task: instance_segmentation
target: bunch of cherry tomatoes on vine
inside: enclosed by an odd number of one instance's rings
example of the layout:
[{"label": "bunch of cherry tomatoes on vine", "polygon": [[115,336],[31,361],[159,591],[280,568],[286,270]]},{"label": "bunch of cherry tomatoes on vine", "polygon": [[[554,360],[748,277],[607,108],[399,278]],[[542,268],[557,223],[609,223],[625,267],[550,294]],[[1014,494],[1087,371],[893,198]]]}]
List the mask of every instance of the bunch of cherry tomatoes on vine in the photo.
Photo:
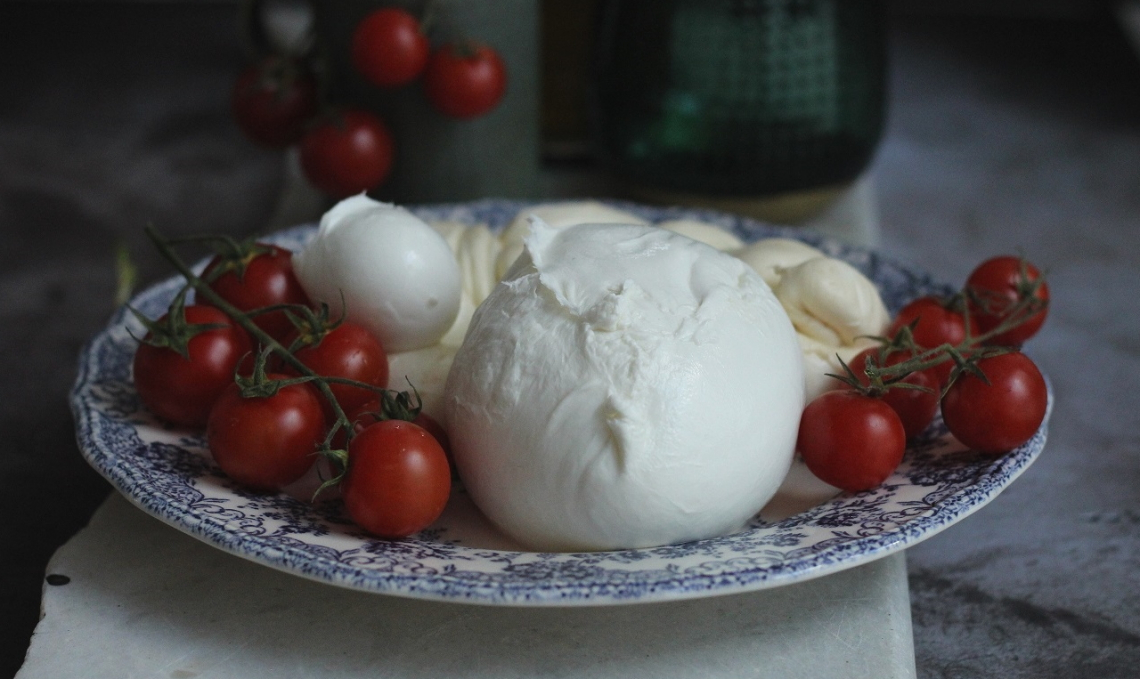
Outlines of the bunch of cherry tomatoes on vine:
[{"label": "bunch of cherry tomatoes on vine", "polygon": [[912,300],[897,313],[879,345],[866,349],[844,364],[846,374],[833,376],[844,382],[844,389],[826,392],[808,404],[801,417],[797,448],[811,472],[827,483],[852,492],[868,490],[884,482],[901,463],[908,439],[913,439],[926,430],[940,411],[946,428],[965,446],[982,454],[998,456],[1026,443],[1038,432],[1048,410],[1048,389],[1044,377],[1031,359],[1019,350],[1038,331],[1046,319],[1050,295],[1048,285],[1037,267],[1021,258],[1007,255],[985,260],[970,273],[962,289],[949,297],[929,295]]},{"label": "bunch of cherry tomatoes on vine", "polygon": [[381,538],[401,538],[424,529],[442,514],[451,491],[452,467],[448,437],[441,425],[423,411],[413,384],[407,391],[388,390],[389,364],[384,346],[365,327],[331,314],[326,305],[313,305],[293,271],[291,252],[273,244],[216,237],[182,239],[207,242],[218,252],[198,275],[173,251],[174,244],[148,228],[149,238],[187,280],[162,316],[154,321],[134,312],[147,332],[141,337],[131,366],[140,402],[163,423],[203,432],[215,463],[227,477],[253,491],[277,492],[303,479],[315,466],[323,483],[316,492],[336,491],[351,522]]},{"label": "bunch of cherry tomatoes on vine", "polygon": [[[311,58],[273,54],[246,68],[239,76],[232,91],[231,109],[238,126],[252,141],[266,147],[282,149],[297,145],[302,172],[312,185],[337,199],[378,187],[391,175],[396,154],[393,136],[386,122],[373,112],[358,107],[329,105],[319,75],[323,67]],[[507,70],[495,48],[472,40],[451,41],[433,48],[427,34],[427,24],[403,8],[385,7],[371,12],[355,27],[350,45],[325,47],[349,50],[352,66],[370,84],[386,90],[407,87],[422,81],[422,93],[439,114],[461,121],[481,117],[496,108],[507,90]]]}]

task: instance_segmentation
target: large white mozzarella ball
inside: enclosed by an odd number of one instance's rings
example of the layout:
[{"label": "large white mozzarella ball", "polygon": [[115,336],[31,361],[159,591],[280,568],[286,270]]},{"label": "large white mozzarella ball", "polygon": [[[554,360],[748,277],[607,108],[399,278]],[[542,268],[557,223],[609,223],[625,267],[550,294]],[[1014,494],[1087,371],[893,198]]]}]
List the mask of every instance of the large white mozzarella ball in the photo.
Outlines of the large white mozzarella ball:
[{"label": "large white mozzarella ball", "polygon": [[596,550],[647,547],[715,536],[738,530],[772,498],[790,467],[804,395],[802,357],[790,320],[759,276],[736,258],[669,231],[642,225],[582,225],[559,230],[536,221],[524,253],[474,315],[466,339],[455,356],[445,388],[443,405],[458,469],[473,500],[493,523],[520,543],[537,550]]},{"label": "large white mozzarella ball", "polygon": [[390,353],[416,349],[436,344],[455,320],[460,305],[461,285],[459,266],[444,238],[424,222],[403,208],[375,201],[362,194],[341,201],[322,217],[317,235],[306,249],[294,255],[294,267],[298,278],[311,299],[327,303],[335,312],[341,305],[342,294],[350,319],[367,327]]}]

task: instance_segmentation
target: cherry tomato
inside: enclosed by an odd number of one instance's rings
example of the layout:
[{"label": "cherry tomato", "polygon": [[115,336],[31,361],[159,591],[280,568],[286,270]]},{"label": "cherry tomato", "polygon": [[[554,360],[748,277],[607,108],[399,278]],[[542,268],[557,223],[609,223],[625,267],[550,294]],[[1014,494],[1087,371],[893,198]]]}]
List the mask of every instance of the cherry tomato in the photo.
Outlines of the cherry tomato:
[{"label": "cherry tomato", "polygon": [[[205,425],[212,407],[219,396],[234,380],[235,369],[242,358],[251,352],[251,342],[247,333],[233,322],[225,313],[213,307],[202,305],[193,305],[184,307],[185,322],[192,324],[216,324],[222,327],[198,332],[186,344],[187,354],[185,358],[173,348],[154,346],[146,342],[154,339],[154,333],[148,333],[136,351],[133,362],[134,381],[142,403],[158,417],[173,424],[194,427]],[[164,316],[157,322],[165,324],[170,316]]]},{"label": "cherry tomato", "polygon": [[951,433],[962,443],[972,449],[985,453],[995,454],[1008,451],[1026,442],[1034,435],[1044,419],[1048,398],[1045,380],[1032,360],[1020,352],[1012,352],[978,360],[977,366],[985,375],[990,384],[970,373],[962,373],[949,388],[942,401],[942,412],[944,420]]},{"label": "cherry tomato", "polygon": [[[210,414],[207,426],[207,440],[215,461],[230,478],[250,488],[261,490],[276,490],[295,481],[305,474],[315,461],[315,452],[325,436],[326,422],[318,393],[310,384],[300,383],[281,387],[273,396],[244,398],[239,385],[235,384],[224,391]],[[271,374],[270,379],[288,379],[285,375]]]},{"label": "cherry tomato", "polygon": [[[310,305],[310,301],[295,275],[292,264],[292,254],[288,249],[261,243],[254,245],[259,251],[251,253],[240,262],[232,262],[218,255],[212,259],[203,273],[211,288],[227,301],[243,311],[280,304]],[[282,310],[250,317],[254,324],[279,341],[295,328]]]},{"label": "cherry tomato", "polygon": [[798,434],[797,447],[810,471],[824,482],[851,492],[866,490],[879,486],[898,466],[905,451],[906,434],[898,415],[883,400],[847,390],[838,390],[825,393],[814,400],[803,411]]},{"label": "cherry tomato", "polygon": [[231,112],[240,129],[254,142],[272,148],[285,148],[301,138],[306,123],[314,117],[318,108],[316,81],[312,74],[293,61],[277,58],[269,58],[242,71],[234,85],[231,95]]},{"label": "cherry tomato", "polygon": [[991,338],[988,344],[1018,346],[1034,335],[1046,320],[1049,289],[1036,266],[1017,257],[1009,256],[999,256],[987,260],[974,269],[967,280],[966,287],[975,302],[973,314],[977,321],[980,335],[994,329],[1011,315],[1019,301],[1033,296],[1042,306],[1032,313],[1026,315],[1021,323]]},{"label": "cherry tomato", "polygon": [[345,197],[375,188],[386,180],[391,170],[394,154],[394,143],[388,128],[380,118],[363,110],[350,109],[309,129],[300,141],[299,151],[301,167],[307,179],[317,188],[334,197]]},{"label": "cherry tomato", "polygon": [[[379,341],[364,327],[346,320],[325,334],[317,344],[302,346],[293,352],[295,357],[319,376],[347,379],[383,388],[387,385],[389,370],[387,354]],[[330,384],[329,387],[341,408],[347,413],[356,409],[362,404],[376,398],[376,392],[368,389],[340,384]],[[327,417],[332,418],[332,407],[322,399]],[[295,333],[285,344],[291,346],[296,337]]]},{"label": "cherry tomato", "polygon": [[402,9],[389,7],[376,10],[363,19],[354,31],[351,43],[351,58],[354,66],[368,82],[381,87],[393,87],[406,84],[416,79],[425,70],[430,50],[428,39],[423,33],[419,22],[412,14]]},{"label": "cherry tomato", "polygon": [[[922,433],[933,420],[939,409],[940,395],[939,377],[929,371],[917,371],[910,374],[901,381],[922,388],[893,387],[886,390],[881,397],[899,416],[908,439]],[[864,371],[867,359],[871,358],[882,367],[894,366],[913,358],[913,353],[906,351],[895,351],[888,354],[885,360],[879,361],[879,347],[873,347],[864,350],[855,356],[848,364],[864,387],[870,384],[870,380]]]},{"label": "cherry tomato", "polygon": [[[966,326],[963,314],[946,306],[941,299],[931,296],[923,296],[912,301],[901,309],[889,327],[888,332],[889,337],[895,337],[900,329],[919,319],[913,330],[914,341],[919,347],[930,349],[946,344],[957,346],[966,339]],[[954,366],[952,361],[948,360],[930,369],[937,377],[941,385],[946,383]]]},{"label": "cherry tomato", "polygon": [[352,439],[348,449],[349,465],[342,491],[346,510],[353,521],[370,533],[383,538],[402,538],[424,529],[439,517],[446,505],[450,491],[450,470],[444,453],[438,442],[420,426],[401,420],[385,420],[366,427]]},{"label": "cherry tomato", "polygon": [[428,99],[439,111],[454,118],[467,119],[480,116],[495,108],[505,93],[507,78],[505,65],[496,51],[485,45],[462,43],[444,45],[430,56],[425,75],[425,92]]}]

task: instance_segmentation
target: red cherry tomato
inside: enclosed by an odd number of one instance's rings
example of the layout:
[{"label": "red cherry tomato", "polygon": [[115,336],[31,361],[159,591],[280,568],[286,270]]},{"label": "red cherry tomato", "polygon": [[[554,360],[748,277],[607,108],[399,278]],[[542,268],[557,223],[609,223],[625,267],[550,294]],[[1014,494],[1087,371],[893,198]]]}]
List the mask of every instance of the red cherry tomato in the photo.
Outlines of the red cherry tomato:
[{"label": "red cherry tomato", "polygon": [[905,451],[906,433],[898,416],[892,408],[880,399],[847,390],[825,392],[806,407],[802,415],[798,434],[797,447],[810,471],[824,482],[851,492],[866,490],[879,486],[898,466]]},{"label": "red cherry tomato", "polygon": [[1040,308],[1025,315],[1020,323],[988,340],[987,344],[1019,346],[1035,334],[1046,320],[1048,300],[1050,296],[1048,285],[1041,277],[1040,271],[1032,264],[1014,256],[999,256],[987,260],[974,269],[967,280],[966,287],[974,301],[974,313],[980,335],[989,332],[1010,317],[1019,301],[1033,297],[1040,304]]},{"label": "red cherry tomato", "polygon": [[[153,339],[153,333],[148,333],[136,351],[133,362],[134,381],[142,403],[158,417],[173,424],[194,427],[205,425],[212,407],[220,395],[234,380],[234,373],[239,361],[251,351],[251,342],[246,332],[221,311],[213,307],[202,305],[191,305],[184,308],[185,321],[191,324],[218,324],[220,328],[202,331],[188,340],[186,358],[172,348],[155,346],[145,342]],[[164,316],[158,323],[165,323],[169,316]]]},{"label": "red cherry tomato", "polygon": [[[310,301],[295,275],[292,264],[292,252],[283,248],[266,244],[256,244],[263,251],[251,255],[244,263],[244,272],[233,267],[241,266],[241,262],[230,262],[220,256],[213,258],[203,273],[203,278],[209,282],[210,287],[224,299],[242,311],[281,304],[309,305]],[[293,331],[294,327],[283,311],[277,311],[250,317],[255,324],[278,341]]]},{"label": "red cherry tomato", "polygon": [[406,84],[416,79],[425,70],[430,50],[428,39],[423,33],[419,22],[412,14],[402,9],[389,7],[376,10],[363,19],[354,31],[351,44],[351,56],[353,65],[366,80],[380,87],[393,87]]},{"label": "red cherry tomato", "polygon": [[337,117],[314,126],[300,140],[299,151],[301,167],[307,179],[317,188],[334,197],[345,197],[372,189],[383,183],[390,174],[395,151],[393,139],[387,127],[381,119],[363,110],[352,109],[343,112]]},{"label": "red cherry tomato", "polygon": [[995,454],[1008,451],[1028,441],[1037,431],[1044,419],[1048,397],[1045,380],[1032,360],[1020,352],[1012,352],[978,360],[977,366],[985,375],[990,384],[970,373],[962,373],[949,388],[942,401],[942,412],[944,420],[951,433],[962,443],[972,449],[985,453]]},{"label": "red cherry tomato", "polygon": [[505,65],[496,51],[485,45],[463,43],[444,45],[431,55],[425,74],[425,92],[428,99],[439,111],[454,118],[467,119],[481,116],[496,107],[506,91],[507,78]]},{"label": "red cherry tomato", "polygon": [[314,117],[318,108],[316,79],[296,62],[277,58],[269,58],[242,71],[234,85],[231,95],[231,112],[240,129],[255,143],[272,148],[284,148],[301,139],[306,123]]},{"label": "red cherry tomato", "polygon": [[[315,461],[315,452],[325,436],[326,423],[318,394],[307,382],[281,387],[274,396],[243,398],[239,385],[235,384],[224,391],[210,414],[207,426],[207,440],[215,461],[230,478],[250,488],[261,490],[276,490],[295,481],[305,474]],[[270,379],[286,379],[285,375],[273,374]]]},{"label": "red cherry tomato", "polygon": [[[957,346],[966,339],[965,319],[962,313],[946,307],[941,299],[931,296],[925,296],[913,300],[902,308],[889,327],[888,336],[895,337],[901,328],[908,325],[917,319],[918,321],[913,330],[913,337],[916,344],[925,349],[930,349],[946,344]],[[946,383],[954,366],[952,361],[948,360],[930,369],[939,379],[940,384]]]},{"label": "red cherry tomato", "polygon": [[[386,387],[389,374],[387,354],[379,341],[364,327],[346,320],[325,334],[317,344],[302,346],[293,352],[295,357],[318,375],[352,380],[381,388]],[[362,404],[376,398],[376,392],[364,388],[335,383],[328,385],[337,402],[346,413],[354,411]],[[327,417],[332,418],[332,407],[322,399]],[[291,346],[296,337],[295,333],[284,345]]]},{"label": "red cherry tomato", "polygon": [[348,449],[349,465],[342,490],[346,510],[355,523],[374,535],[385,538],[402,538],[424,529],[439,517],[446,505],[450,492],[450,470],[444,452],[436,440],[420,426],[401,420],[385,420],[366,427],[352,439]]},{"label": "red cherry tomato", "polygon": [[[910,374],[901,381],[921,388],[894,387],[887,389],[881,397],[898,415],[902,423],[908,439],[922,433],[933,420],[939,409],[940,395],[940,386],[937,375],[929,371],[917,371]],[[864,370],[868,357],[879,363],[879,347],[873,347],[864,350],[855,356],[848,364],[862,385],[866,386],[871,383]],[[914,357],[910,351],[896,351],[888,354],[885,360],[880,363],[881,367],[895,366]]]}]

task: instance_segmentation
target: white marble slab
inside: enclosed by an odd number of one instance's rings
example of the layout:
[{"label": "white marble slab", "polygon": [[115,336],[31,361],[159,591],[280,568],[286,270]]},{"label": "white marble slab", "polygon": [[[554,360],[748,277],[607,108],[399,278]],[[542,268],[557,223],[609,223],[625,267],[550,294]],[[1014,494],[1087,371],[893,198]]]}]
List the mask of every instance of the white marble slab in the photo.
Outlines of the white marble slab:
[{"label": "white marble slab", "polygon": [[828,577],[767,591],[680,602],[572,609],[487,607],[413,600],[341,589],[281,573],[215,549],[156,521],[115,494],[103,504],[88,526],[57,552],[48,566],[46,583],[42,616],[18,679],[190,678],[397,677],[652,677],[659,679],[678,677],[873,677],[880,679],[915,677],[915,667],[905,561],[902,553]]}]

